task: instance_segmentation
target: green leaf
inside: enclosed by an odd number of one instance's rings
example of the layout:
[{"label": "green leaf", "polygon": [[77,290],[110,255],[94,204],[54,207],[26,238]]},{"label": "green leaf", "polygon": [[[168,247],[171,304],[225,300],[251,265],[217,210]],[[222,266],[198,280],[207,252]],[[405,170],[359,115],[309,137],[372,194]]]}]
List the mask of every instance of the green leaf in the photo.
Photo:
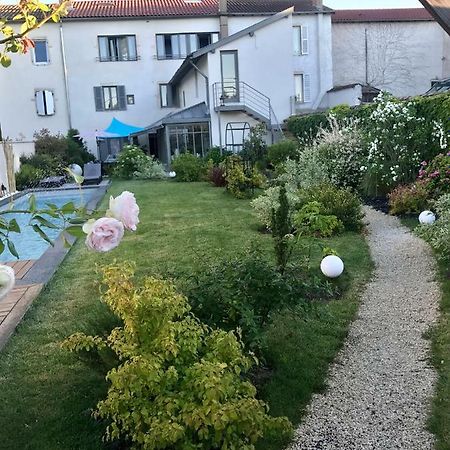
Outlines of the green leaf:
[{"label": "green leaf", "polygon": [[0,64],[4,67],[6,68],[10,66],[11,65],[11,61],[10,57],[6,55],[2,55],[0,58]]},{"label": "green leaf", "polygon": [[53,229],[58,229],[59,227],[53,223],[49,221],[43,217],[39,215],[37,215],[33,217],[33,218],[39,221],[42,226]]},{"label": "green leaf", "polygon": [[67,221],[71,224],[76,225],[82,225],[86,222],[86,218],[76,217],[75,218],[71,218]]},{"label": "green leaf", "polygon": [[53,246],[54,244],[44,231],[36,224],[33,224],[32,227],[35,232],[43,239],[51,245]]},{"label": "green leaf", "polygon": [[14,244],[11,240],[8,239],[7,241],[7,245],[9,250],[12,255],[18,259],[19,259],[19,256]]},{"label": "green leaf", "polygon": [[16,220],[17,219],[11,219],[9,223],[9,228],[8,226],[9,231],[19,233],[21,232],[20,228]]},{"label": "green leaf", "polygon": [[71,202],[64,204],[61,208],[61,212],[63,212],[65,214],[69,214],[75,212],[76,208],[73,202]]},{"label": "green leaf", "polygon": [[75,237],[80,238],[85,236],[85,234],[83,231],[81,226],[73,225],[75,226],[70,226],[65,229],[66,232]]},{"label": "green leaf", "polygon": [[58,210],[58,206],[56,204],[52,203],[46,203],[46,207],[47,205],[50,209],[54,210]]},{"label": "green leaf", "polygon": [[0,253],[1,255],[4,251],[5,247],[3,240],[0,240]]},{"label": "green leaf", "polygon": [[69,242],[64,234],[64,233],[62,234],[63,246],[66,248],[70,248],[71,246],[70,242]]},{"label": "green leaf", "polygon": [[34,194],[32,194],[29,199],[29,208],[31,212],[34,212],[36,209],[36,199]]}]

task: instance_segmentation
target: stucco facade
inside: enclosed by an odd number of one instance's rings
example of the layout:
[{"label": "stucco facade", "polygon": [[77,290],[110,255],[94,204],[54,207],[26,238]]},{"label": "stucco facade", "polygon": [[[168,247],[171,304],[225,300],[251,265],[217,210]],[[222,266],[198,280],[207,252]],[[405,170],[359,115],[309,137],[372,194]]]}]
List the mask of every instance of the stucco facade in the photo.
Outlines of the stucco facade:
[{"label": "stucco facade", "polygon": [[333,76],[334,86],[346,85],[353,83],[369,84],[377,88],[386,90],[399,97],[424,94],[431,86],[431,80],[445,78],[450,76],[450,38],[438,24],[432,20],[422,21],[332,23],[333,57]]}]

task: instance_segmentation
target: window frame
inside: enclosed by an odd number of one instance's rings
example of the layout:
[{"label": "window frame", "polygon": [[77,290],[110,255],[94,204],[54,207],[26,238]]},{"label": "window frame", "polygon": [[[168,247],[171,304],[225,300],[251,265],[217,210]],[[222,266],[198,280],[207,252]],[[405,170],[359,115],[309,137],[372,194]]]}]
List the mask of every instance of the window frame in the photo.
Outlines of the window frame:
[{"label": "window frame", "polygon": [[[305,104],[311,102],[311,75],[307,73],[301,72],[294,72],[294,99],[296,104]],[[296,77],[301,77],[301,100],[299,97],[297,93],[296,94],[297,86]],[[309,83],[309,86],[306,84]]]},{"label": "window frame", "polygon": [[[156,49],[156,59],[161,60],[168,60],[183,59],[192,53],[203,47],[200,47],[200,35],[208,35],[209,45],[210,45],[218,40],[219,32],[205,32],[188,32],[166,33],[155,33]],[[168,56],[167,47],[170,41],[171,53]],[[179,53],[174,53],[173,48],[175,42]],[[161,54],[160,51],[164,51],[164,54]],[[194,43],[194,38],[196,38],[196,43]],[[181,37],[183,37],[184,41],[183,43]],[[185,48],[185,52],[181,51]]]},{"label": "window frame", "polygon": [[44,42],[45,44],[46,57],[46,61],[36,61],[36,54],[35,47],[33,48],[32,57],[33,64],[37,66],[43,66],[48,65],[50,64],[49,49],[48,42],[47,38],[37,38],[33,40],[33,41],[36,47],[36,43],[40,42]]},{"label": "window frame", "polygon": [[[293,52],[294,56],[305,56],[309,54],[309,30],[307,25],[293,25]],[[297,46],[298,50],[295,50]]]},{"label": "window frame", "polygon": [[[98,49],[98,58],[97,56],[99,62],[133,62],[139,59],[137,52],[137,40],[135,34],[116,34],[112,35],[97,35]],[[127,47],[128,55],[131,51],[128,40],[129,38],[133,38],[134,44],[134,56],[126,58],[120,58],[119,53],[119,39],[125,39]],[[101,40],[106,39],[106,48],[108,55],[107,57],[102,56],[102,49]],[[116,41],[115,46],[117,53],[117,58],[111,54],[111,43],[112,39]]]},{"label": "window frame", "polygon": [[[55,110],[55,102],[54,93],[52,90],[48,89],[36,89],[35,92],[36,114],[37,112],[38,117],[49,117],[55,115],[56,111]],[[39,93],[42,93],[43,109],[44,107],[43,114],[40,114],[38,101],[38,97]],[[47,96],[46,92],[47,93],[51,94],[52,104],[52,112],[49,113],[47,102]]]}]

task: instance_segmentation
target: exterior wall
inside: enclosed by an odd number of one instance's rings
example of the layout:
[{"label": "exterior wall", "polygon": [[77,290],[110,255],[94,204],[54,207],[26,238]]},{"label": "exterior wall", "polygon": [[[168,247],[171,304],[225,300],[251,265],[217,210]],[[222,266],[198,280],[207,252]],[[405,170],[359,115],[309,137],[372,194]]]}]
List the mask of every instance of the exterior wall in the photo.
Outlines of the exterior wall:
[{"label": "exterior wall", "polygon": [[[194,19],[179,19],[102,21],[64,22],[65,47],[70,50],[67,57],[73,126],[81,131],[106,128],[114,116],[125,123],[145,127],[175,109],[160,107],[159,84],[168,82],[181,63],[181,59],[157,60],[156,33],[218,32],[218,20],[213,18],[196,18]],[[121,34],[136,35],[138,61],[101,62],[97,60],[99,53],[97,35],[119,35]],[[126,94],[135,94],[135,105],[128,105],[125,111],[95,111],[93,87],[102,85],[125,85]],[[95,149],[95,138],[87,141],[90,149]],[[71,51],[78,48],[83,51]]]},{"label": "exterior wall", "polygon": [[335,86],[345,85],[357,82],[366,83],[365,29],[367,30],[368,54],[367,59],[368,83],[377,88],[387,90],[397,96],[409,96],[423,94],[431,87],[430,81],[435,78],[440,79],[450,76],[450,38],[436,22],[430,21],[422,22],[362,23],[333,23],[332,28],[333,54],[333,73]]},{"label": "exterior wall", "polygon": [[350,87],[330,92],[329,91],[320,104],[320,109],[325,109],[332,108],[335,106],[345,104],[351,106],[356,106],[361,104],[362,90],[361,85],[357,85]]},{"label": "exterior wall", "polygon": [[[11,54],[12,64],[8,69],[0,68],[0,122],[3,138],[10,139],[14,142],[21,141],[31,141],[35,132],[45,128],[49,129],[53,133],[66,133],[69,127],[66,97],[63,74],[63,68],[60,44],[59,25],[51,23],[30,34],[30,37],[35,39],[44,38],[48,41],[49,64],[43,65],[33,65],[32,50],[25,55]],[[52,91],[55,105],[55,114],[51,116],[38,116],[36,111],[35,90],[46,89]]]},{"label": "exterior wall", "polygon": [[305,14],[305,15],[293,15],[293,26],[307,25],[309,32],[309,51],[307,55],[293,56],[295,73],[309,74],[311,78],[311,101],[307,103],[296,105],[292,113],[299,112],[305,112],[317,109],[326,92],[333,87],[332,70],[333,60],[332,62],[331,14]]}]

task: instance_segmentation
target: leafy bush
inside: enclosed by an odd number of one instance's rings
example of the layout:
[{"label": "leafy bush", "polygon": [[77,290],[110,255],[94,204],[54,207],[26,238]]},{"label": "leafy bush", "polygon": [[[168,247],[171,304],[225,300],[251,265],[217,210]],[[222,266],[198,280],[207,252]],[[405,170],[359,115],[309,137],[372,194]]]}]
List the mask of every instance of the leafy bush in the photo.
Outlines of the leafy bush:
[{"label": "leafy bush", "polygon": [[259,169],[264,169],[267,165],[267,145],[265,141],[265,136],[267,132],[266,126],[263,124],[259,124],[259,125],[252,127],[248,137],[245,141],[240,155],[246,160],[252,161]]},{"label": "leafy bush", "polygon": [[[279,200],[280,190],[280,186],[273,186],[265,190],[263,194],[260,195],[251,201],[251,206],[254,208],[256,215],[261,223],[268,229],[270,229],[272,225],[272,211],[278,209],[280,205]],[[295,211],[299,201],[297,193],[297,189],[287,185],[286,188],[286,195],[289,207],[289,215],[291,220],[293,211]]]},{"label": "leafy bush", "polygon": [[436,198],[445,193],[450,193],[450,151],[446,155],[442,153],[437,155],[429,164],[424,161],[421,164],[421,168],[419,171],[419,180],[423,180],[426,191],[429,192],[432,197]]},{"label": "leafy bush", "polygon": [[304,305],[307,299],[331,297],[334,293],[329,284],[321,278],[317,279],[298,267],[288,267],[283,275],[277,269],[275,265],[262,256],[260,252],[252,250],[244,254],[231,258],[210,261],[199,269],[186,288],[186,292],[196,316],[212,327],[227,330],[241,329],[242,338],[248,349],[260,352],[263,329],[270,321],[272,313],[290,305]]},{"label": "leafy bush", "polygon": [[77,164],[83,167],[83,165],[91,161],[95,160],[94,156],[88,151],[83,141],[80,137],[77,137],[79,133],[77,129],[69,129],[66,138],[68,147],[66,154],[67,156],[66,161],[68,165],[73,164]]},{"label": "leafy bush", "polygon": [[346,230],[359,231],[362,227],[362,220],[364,216],[362,210],[361,203],[357,195],[349,189],[339,188],[330,184],[323,184],[313,188],[303,189],[298,192],[298,204],[301,206],[311,202],[318,202],[321,206],[321,214],[328,215],[334,215],[340,220]]},{"label": "leafy bush", "polygon": [[176,180],[186,182],[194,182],[203,180],[205,176],[205,165],[203,160],[189,153],[184,153],[175,158],[172,163],[172,168],[176,173]]},{"label": "leafy bush", "polygon": [[250,197],[253,193],[253,189],[263,187],[265,180],[263,175],[254,167],[248,161],[244,161],[239,155],[234,155],[226,158],[224,162],[225,172],[225,177],[227,189],[234,197],[241,199]]},{"label": "leafy bush", "polygon": [[444,194],[435,201],[433,205],[438,215],[437,220],[431,225],[423,224],[416,228],[415,232],[421,237],[430,243],[430,244],[436,252],[438,258],[446,262],[450,262],[450,194]]},{"label": "leafy bush", "polygon": [[20,159],[21,165],[28,165],[40,170],[43,175],[43,177],[56,175],[60,175],[64,174],[64,168],[67,167],[64,161],[61,156],[57,154],[39,153],[40,154],[35,153],[34,155],[26,156],[22,156]]},{"label": "leafy bush", "polygon": [[225,171],[224,167],[222,165],[220,166],[210,166],[208,170],[208,178],[211,183],[215,186],[218,187],[222,187],[226,186]]},{"label": "leafy bush", "polygon": [[320,129],[313,144],[313,148],[317,151],[319,159],[327,170],[328,176],[331,182],[337,186],[342,187],[350,187],[355,190],[359,188],[362,179],[363,171],[367,158],[367,148],[364,141],[364,136],[360,127],[359,122],[353,119],[343,119],[339,120],[334,116],[330,114],[328,127]]},{"label": "leafy bush", "polygon": [[233,154],[231,151],[225,150],[221,150],[220,147],[216,146],[215,147],[211,147],[208,151],[206,157],[206,161],[212,161],[212,162],[214,166],[218,166],[220,163],[224,161],[226,157],[230,156]]},{"label": "leafy bush", "polygon": [[123,437],[131,441],[135,448],[150,449],[252,449],[259,438],[268,433],[285,433],[290,431],[290,422],[285,418],[274,418],[267,415],[265,403],[255,398],[256,388],[243,378],[252,365],[252,359],[244,356],[241,344],[233,332],[211,330],[191,314],[187,299],[176,292],[171,283],[153,278],[146,278],[140,287],[135,287],[132,267],[121,264],[104,268],[104,280],[107,289],[102,299],[123,322],[123,326],[114,329],[106,339],[76,333],[66,340],[64,346],[71,350],[110,349],[119,357],[120,365],[110,370],[107,376],[110,385],[106,399],[98,403],[95,415],[112,421],[107,429],[106,440],[113,440]]},{"label": "leafy bush", "polygon": [[26,164],[21,164],[20,170],[15,174],[16,178],[16,185],[18,190],[23,190],[23,189],[36,187],[41,179],[45,178],[46,175],[44,171],[41,169],[25,163]]},{"label": "leafy bush", "polygon": [[125,145],[118,155],[116,163],[113,172],[114,177],[128,179],[135,178],[142,179],[163,178],[165,175],[163,167],[159,162],[151,157],[147,156],[141,148],[135,145]]},{"label": "leafy bush", "polygon": [[427,204],[429,195],[423,182],[417,182],[407,185],[402,185],[397,187],[388,195],[389,201],[389,207],[390,213],[396,215],[418,213],[425,209]]},{"label": "leafy bush", "polygon": [[294,160],[298,158],[298,144],[291,140],[284,140],[279,142],[268,147],[267,158],[268,162],[275,166],[285,162],[288,159]]},{"label": "leafy bush", "polygon": [[344,227],[341,221],[335,215],[324,215],[322,212],[324,209],[323,205],[316,201],[312,201],[303,206],[294,216],[294,225],[299,236],[329,237],[342,231]]}]

